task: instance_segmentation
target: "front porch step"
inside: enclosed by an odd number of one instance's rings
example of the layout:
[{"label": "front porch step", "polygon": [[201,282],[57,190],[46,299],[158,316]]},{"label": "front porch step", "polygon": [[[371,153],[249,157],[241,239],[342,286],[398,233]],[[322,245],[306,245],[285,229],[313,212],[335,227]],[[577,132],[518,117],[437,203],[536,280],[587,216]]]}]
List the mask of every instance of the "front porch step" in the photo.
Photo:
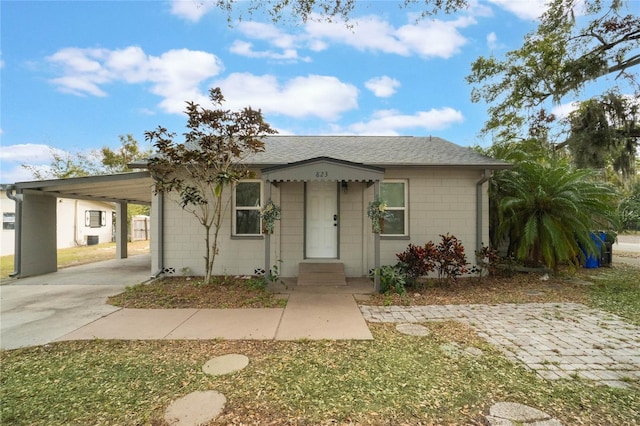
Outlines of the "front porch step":
[{"label": "front porch step", "polygon": [[315,286],[324,285],[330,286],[343,285],[347,286],[343,263],[300,263],[299,268],[297,286],[308,286],[313,285]]}]

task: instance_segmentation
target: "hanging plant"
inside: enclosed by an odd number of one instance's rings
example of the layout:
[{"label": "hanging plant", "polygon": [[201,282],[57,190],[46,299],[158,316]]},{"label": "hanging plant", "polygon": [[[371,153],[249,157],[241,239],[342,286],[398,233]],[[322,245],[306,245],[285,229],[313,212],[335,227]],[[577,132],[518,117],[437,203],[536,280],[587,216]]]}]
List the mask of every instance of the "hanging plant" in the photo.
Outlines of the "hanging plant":
[{"label": "hanging plant", "polygon": [[369,203],[367,210],[367,216],[371,219],[372,223],[372,229],[374,233],[382,233],[384,226],[384,219],[389,219],[391,216],[390,212],[387,211],[387,205],[385,201],[377,197],[373,201]]},{"label": "hanging plant", "polygon": [[270,198],[265,205],[261,210],[260,214],[262,219],[263,229],[263,233],[272,234],[274,230],[275,226],[275,221],[281,219],[281,208],[275,204],[273,202]]}]

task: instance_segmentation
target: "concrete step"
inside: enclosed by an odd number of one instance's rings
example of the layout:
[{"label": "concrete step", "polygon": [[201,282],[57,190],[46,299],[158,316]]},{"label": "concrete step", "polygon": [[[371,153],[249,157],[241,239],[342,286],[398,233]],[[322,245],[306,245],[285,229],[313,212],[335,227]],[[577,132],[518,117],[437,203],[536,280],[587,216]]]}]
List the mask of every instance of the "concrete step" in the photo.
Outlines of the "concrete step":
[{"label": "concrete step", "polygon": [[314,285],[328,285],[332,286],[339,285],[346,285],[346,279],[344,271],[344,264],[340,263],[300,263],[299,268],[297,286]]}]

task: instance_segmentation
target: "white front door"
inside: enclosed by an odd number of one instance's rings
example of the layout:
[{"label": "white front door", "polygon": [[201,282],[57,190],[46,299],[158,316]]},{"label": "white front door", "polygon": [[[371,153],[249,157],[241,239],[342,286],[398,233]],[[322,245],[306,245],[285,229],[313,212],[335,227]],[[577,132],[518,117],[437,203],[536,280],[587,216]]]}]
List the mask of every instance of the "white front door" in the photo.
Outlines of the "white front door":
[{"label": "white front door", "polygon": [[306,258],[338,258],[338,203],[337,182],[306,182]]}]

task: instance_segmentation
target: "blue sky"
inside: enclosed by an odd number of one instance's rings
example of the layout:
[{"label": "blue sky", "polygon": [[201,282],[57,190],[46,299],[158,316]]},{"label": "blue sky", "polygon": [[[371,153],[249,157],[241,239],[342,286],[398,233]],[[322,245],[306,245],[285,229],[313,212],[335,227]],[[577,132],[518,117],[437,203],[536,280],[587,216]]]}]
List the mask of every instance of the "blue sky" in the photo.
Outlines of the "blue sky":
[{"label": "blue sky", "polygon": [[[491,143],[477,138],[486,116],[486,105],[470,103],[470,88],[464,80],[474,59],[492,54],[499,57],[521,45],[523,36],[535,28],[536,18],[544,9],[543,0],[472,0],[469,10],[416,21],[416,9],[400,9],[396,1],[361,2],[351,17],[352,30],[341,23],[273,23],[260,14],[227,24],[227,16],[206,1],[1,1],[1,35],[0,183],[32,180],[32,176],[20,164],[49,165],[51,149],[73,153],[86,152],[108,146],[115,149],[120,146],[118,135],[132,134],[145,149],[144,132],[161,125],[181,135],[186,121],[183,111],[188,99],[208,106],[207,91],[212,87],[220,86],[231,110],[249,105],[262,110],[267,121],[282,134],[315,135],[336,134],[435,135],[465,146]],[[637,11],[640,3],[631,0],[631,7]]]}]

